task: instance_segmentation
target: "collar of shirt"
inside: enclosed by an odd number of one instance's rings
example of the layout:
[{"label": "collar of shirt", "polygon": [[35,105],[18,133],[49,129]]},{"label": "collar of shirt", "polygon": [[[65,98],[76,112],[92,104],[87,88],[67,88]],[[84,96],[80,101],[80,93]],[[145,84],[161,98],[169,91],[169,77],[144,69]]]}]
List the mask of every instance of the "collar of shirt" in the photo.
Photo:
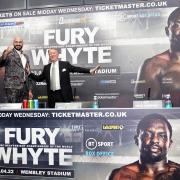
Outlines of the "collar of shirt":
[{"label": "collar of shirt", "polygon": [[20,58],[23,53],[23,51],[21,49],[20,51],[15,49],[16,51],[20,56]]},{"label": "collar of shirt", "polygon": [[57,68],[59,64],[59,61],[58,60],[53,63],[52,64],[53,66],[54,64]]},{"label": "collar of shirt", "polygon": [[23,55],[23,51],[21,50],[19,51],[15,49],[18,54],[19,54],[23,67],[24,68],[25,68],[27,61],[26,57]]}]

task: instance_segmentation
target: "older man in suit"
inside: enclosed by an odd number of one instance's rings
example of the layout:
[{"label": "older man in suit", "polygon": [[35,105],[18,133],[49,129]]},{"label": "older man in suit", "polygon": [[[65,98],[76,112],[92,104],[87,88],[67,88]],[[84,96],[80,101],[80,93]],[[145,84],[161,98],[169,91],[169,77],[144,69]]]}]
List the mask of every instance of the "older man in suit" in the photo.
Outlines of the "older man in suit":
[{"label": "older man in suit", "polygon": [[32,98],[32,81],[28,79],[28,75],[26,71],[27,67],[29,70],[29,60],[27,55],[23,53],[22,49],[23,47],[23,39],[20,37],[15,37],[13,41],[13,44],[14,48],[12,49],[9,48],[3,52],[3,54],[0,59],[0,66],[3,67],[4,65],[5,69],[4,86],[7,98],[8,103],[15,103],[22,102],[23,98]]},{"label": "older man in suit", "polygon": [[69,102],[73,101],[73,97],[72,90],[70,82],[70,72],[88,73],[92,74],[96,73],[94,72],[100,67],[98,66],[94,67],[96,68],[90,69],[72,66],[69,62],[59,61],[58,58],[59,54],[57,49],[51,48],[53,49],[49,49],[49,58],[51,63],[45,66],[41,74],[38,76],[32,73],[30,73],[29,77],[36,81],[40,82],[41,81],[46,80],[47,85],[48,103],[48,104],[50,108],[54,108],[55,106],[55,102]]}]

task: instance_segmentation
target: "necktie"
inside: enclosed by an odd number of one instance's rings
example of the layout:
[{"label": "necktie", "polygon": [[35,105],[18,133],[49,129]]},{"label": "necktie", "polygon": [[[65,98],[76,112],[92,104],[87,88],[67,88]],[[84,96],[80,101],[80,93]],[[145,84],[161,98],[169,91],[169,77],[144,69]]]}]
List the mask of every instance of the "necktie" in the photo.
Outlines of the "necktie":
[{"label": "necktie", "polygon": [[51,86],[51,90],[55,91],[56,89],[56,67],[54,63],[52,63],[51,75],[50,80]]}]

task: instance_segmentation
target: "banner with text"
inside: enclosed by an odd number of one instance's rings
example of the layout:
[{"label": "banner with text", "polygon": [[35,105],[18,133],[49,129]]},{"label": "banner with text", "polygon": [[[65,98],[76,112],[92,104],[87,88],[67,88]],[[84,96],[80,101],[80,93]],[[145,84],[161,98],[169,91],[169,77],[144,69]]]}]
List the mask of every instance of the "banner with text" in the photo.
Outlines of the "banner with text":
[{"label": "banner with text", "polygon": [[[29,55],[32,72],[38,75],[42,72],[43,66],[49,63],[48,52],[48,48],[57,48],[59,52],[59,59],[63,61],[67,61],[76,66],[81,66],[90,68],[100,64],[101,66],[95,76],[76,74],[72,74],[71,83],[74,91],[75,98],[81,101],[88,100],[92,100],[94,95],[98,96],[99,100],[102,100],[102,105],[108,107],[131,107],[138,70],[144,60],[168,49],[169,47],[169,41],[164,29],[167,25],[167,20],[169,15],[179,4],[168,2],[170,1],[151,1],[153,2],[121,3],[81,6],[79,7],[61,7],[3,12],[0,12],[0,38],[1,42],[0,49],[1,54],[7,47],[12,45],[13,38],[18,35],[22,36],[24,40],[24,51]],[[4,67],[0,68],[0,92],[0,102],[6,102],[5,94],[3,90]],[[35,96],[42,96],[46,95],[45,86],[46,82],[39,82],[34,89]]]}]

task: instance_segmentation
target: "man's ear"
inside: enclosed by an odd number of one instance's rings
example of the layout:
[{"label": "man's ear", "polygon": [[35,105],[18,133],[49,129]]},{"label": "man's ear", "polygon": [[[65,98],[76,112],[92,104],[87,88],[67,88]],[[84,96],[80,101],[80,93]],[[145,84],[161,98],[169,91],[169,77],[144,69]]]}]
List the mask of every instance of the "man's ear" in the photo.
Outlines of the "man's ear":
[{"label": "man's ear", "polygon": [[135,144],[138,146],[138,136],[137,133],[134,137]]},{"label": "man's ear", "polygon": [[169,35],[169,30],[167,25],[165,28],[165,32],[168,37]]},{"label": "man's ear", "polygon": [[170,148],[173,142],[171,138],[170,142],[169,147]]}]

